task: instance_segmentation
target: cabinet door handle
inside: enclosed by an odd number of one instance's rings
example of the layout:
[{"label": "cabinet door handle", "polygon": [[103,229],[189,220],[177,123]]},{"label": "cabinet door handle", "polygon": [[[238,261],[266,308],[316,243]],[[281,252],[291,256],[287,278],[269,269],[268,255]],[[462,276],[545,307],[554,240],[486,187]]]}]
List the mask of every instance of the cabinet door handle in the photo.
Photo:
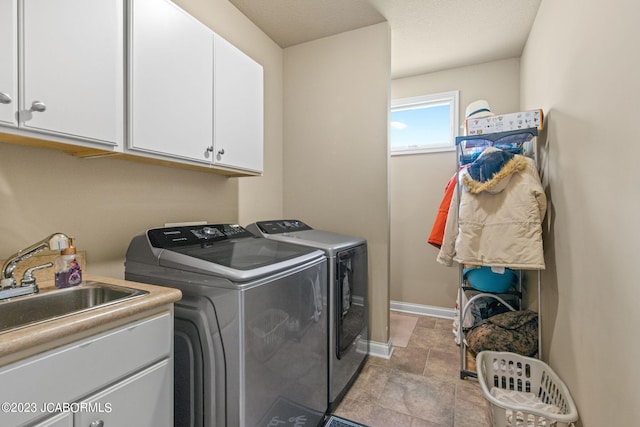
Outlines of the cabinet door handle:
[{"label": "cabinet door handle", "polygon": [[46,111],[46,106],[43,102],[39,101],[33,101],[30,110],[34,112],[42,112]]},{"label": "cabinet door handle", "polygon": [[220,155],[224,155],[225,153],[224,149],[220,149],[217,154]]},{"label": "cabinet door handle", "polygon": [[10,104],[12,101],[12,99],[10,95],[4,92],[0,92],[0,104]]},{"label": "cabinet door handle", "polygon": [[94,421],[88,426],[91,427],[103,427],[104,425],[104,421],[102,420],[96,420],[98,421]]}]

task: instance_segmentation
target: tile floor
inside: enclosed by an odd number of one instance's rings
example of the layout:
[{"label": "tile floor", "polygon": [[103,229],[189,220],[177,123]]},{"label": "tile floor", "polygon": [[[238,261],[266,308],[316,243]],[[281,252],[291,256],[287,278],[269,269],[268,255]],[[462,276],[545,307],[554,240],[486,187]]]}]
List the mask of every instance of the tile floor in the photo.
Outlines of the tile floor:
[{"label": "tile floor", "polygon": [[406,347],[395,347],[390,361],[370,356],[361,373],[334,413],[339,416],[373,427],[491,427],[490,410],[476,379],[470,378],[460,381],[459,368],[459,348],[453,340],[451,320],[416,315],[418,320]]}]

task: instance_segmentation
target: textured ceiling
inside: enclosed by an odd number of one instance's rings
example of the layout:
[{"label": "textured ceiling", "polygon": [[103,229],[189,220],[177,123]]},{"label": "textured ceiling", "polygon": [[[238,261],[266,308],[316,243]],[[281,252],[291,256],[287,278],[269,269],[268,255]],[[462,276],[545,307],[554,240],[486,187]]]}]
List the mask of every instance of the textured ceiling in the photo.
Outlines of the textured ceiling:
[{"label": "textured ceiling", "polygon": [[320,38],[371,25],[388,20],[391,30],[391,51],[392,77],[397,78],[520,56],[522,52],[541,0],[229,0],[280,46],[284,48]]},{"label": "textured ceiling", "polygon": [[280,46],[283,48],[386,21],[384,17],[371,5],[370,0],[229,0],[233,4]]}]

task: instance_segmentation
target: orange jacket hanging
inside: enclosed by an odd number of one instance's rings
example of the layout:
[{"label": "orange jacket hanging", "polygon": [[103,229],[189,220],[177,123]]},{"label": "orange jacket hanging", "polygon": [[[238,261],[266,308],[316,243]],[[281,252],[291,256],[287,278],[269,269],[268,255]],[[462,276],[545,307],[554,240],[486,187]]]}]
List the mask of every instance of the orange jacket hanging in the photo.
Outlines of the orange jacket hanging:
[{"label": "orange jacket hanging", "polygon": [[452,198],[456,188],[457,178],[457,174],[454,174],[445,187],[445,193],[442,201],[431,232],[428,238],[427,242],[439,249],[441,248],[449,209]]}]

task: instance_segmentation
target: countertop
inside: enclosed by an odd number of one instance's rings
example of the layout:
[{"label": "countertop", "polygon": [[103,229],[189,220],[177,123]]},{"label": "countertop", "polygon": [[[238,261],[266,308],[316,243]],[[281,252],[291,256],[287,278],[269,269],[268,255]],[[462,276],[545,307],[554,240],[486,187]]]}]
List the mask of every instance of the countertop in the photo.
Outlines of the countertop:
[{"label": "countertop", "polygon": [[[99,276],[84,274],[83,281],[94,281],[144,290],[149,292],[148,294],[122,302],[30,326],[24,327],[13,331],[0,334],[0,366],[5,365],[68,343],[123,325],[132,321],[157,314],[172,309],[172,304],[181,299],[182,295],[180,291],[176,289]],[[46,282],[38,283],[42,293],[56,291],[55,287]]]}]

